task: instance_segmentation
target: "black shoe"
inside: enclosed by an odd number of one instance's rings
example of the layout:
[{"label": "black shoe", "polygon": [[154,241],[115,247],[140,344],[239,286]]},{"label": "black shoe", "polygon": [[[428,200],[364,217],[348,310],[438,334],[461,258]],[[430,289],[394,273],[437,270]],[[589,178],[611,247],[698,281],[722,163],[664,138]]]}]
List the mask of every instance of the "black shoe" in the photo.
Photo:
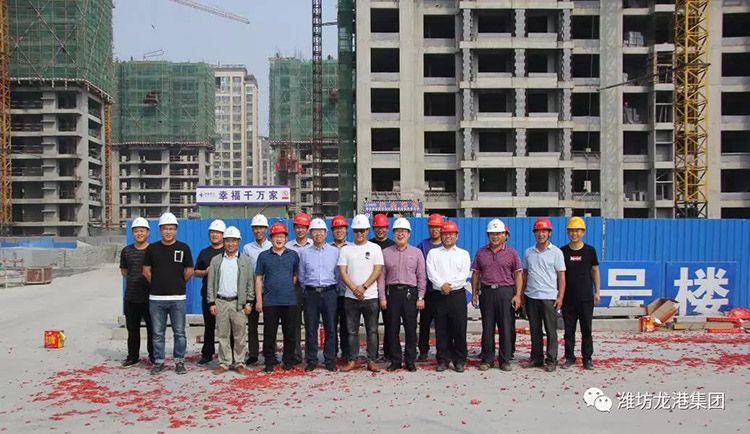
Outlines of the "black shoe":
[{"label": "black shoe", "polygon": [[284,363],[283,366],[283,370],[288,371],[294,369],[294,364],[288,363]]},{"label": "black shoe", "polygon": [[448,367],[446,363],[442,362],[439,362],[436,368],[437,373],[438,372],[441,372],[446,371]]},{"label": "black shoe", "polygon": [[268,373],[272,373],[274,370],[274,365],[265,365],[264,370],[264,372]]},{"label": "black shoe", "polygon": [[464,363],[455,363],[454,361],[454,368],[455,372],[462,373],[466,370],[465,369]]},{"label": "black shoe", "polygon": [[535,361],[528,364],[527,367],[532,368],[539,368],[544,367],[544,363],[541,361]]},{"label": "black shoe", "polygon": [[203,366],[208,364],[212,361],[213,357],[212,356],[208,357],[206,356],[202,356],[200,360],[197,363],[198,365]]},{"label": "black shoe", "polygon": [[166,368],[164,364],[163,363],[161,364],[157,364],[151,369],[150,373],[151,375],[155,375],[159,374],[165,370]]},{"label": "black shoe", "polygon": [[178,362],[175,367],[175,371],[178,375],[182,375],[187,373],[187,371],[185,367],[184,362]]},{"label": "black shoe", "polygon": [[573,366],[575,365],[575,360],[567,359],[566,360],[561,366],[562,369],[568,369]]},{"label": "black shoe", "polygon": [[154,365],[156,364],[155,358],[152,356],[150,354],[148,358],[151,364]]},{"label": "black shoe", "polygon": [[136,364],[139,362],[138,359],[125,359],[121,364],[122,367],[128,367]]},{"label": "black shoe", "polygon": [[503,371],[507,372],[512,370],[510,363],[506,362],[502,362],[504,363],[501,363],[499,369]]},{"label": "black shoe", "polygon": [[317,365],[314,363],[307,363],[306,367],[304,369],[305,372],[311,372],[315,370]]},{"label": "black shoe", "polygon": [[547,363],[544,368],[546,372],[554,372],[556,369],[556,364],[554,363]]},{"label": "black shoe", "polygon": [[417,369],[414,363],[407,363],[406,367],[407,371],[412,372],[416,372],[417,370]]},{"label": "black shoe", "polygon": [[594,370],[594,365],[592,361],[591,360],[587,360],[583,362],[583,368],[587,370]]},{"label": "black shoe", "polygon": [[331,372],[336,372],[337,370],[335,363],[331,362],[325,364],[325,369]]},{"label": "black shoe", "polygon": [[393,362],[387,367],[387,370],[388,372],[392,372],[402,368],[402,367],[401,363],[397,363]]},{"label": "black shoe", "polygon": [[422,362],[426,361],[428,360],[428,356],[427,352],[420,352],[419,356],[417,357],[417,361]]},{"label": "black shoe", "polygon": [[258,357],[248,357],[245,362],[246,366],[250,366],[256,364],[258,361]]}]

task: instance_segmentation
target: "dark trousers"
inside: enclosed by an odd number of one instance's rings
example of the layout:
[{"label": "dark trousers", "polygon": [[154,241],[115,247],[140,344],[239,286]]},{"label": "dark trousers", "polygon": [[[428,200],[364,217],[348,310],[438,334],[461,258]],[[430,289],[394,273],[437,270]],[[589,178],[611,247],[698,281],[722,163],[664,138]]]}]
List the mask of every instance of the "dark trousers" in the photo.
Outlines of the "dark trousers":
[{"label": "dark trousers", "polygon": [[379,341],[378,330],[378,318],[379,308],[377,299],[361,300],[346,297],[345,306],[347,321],[347,326],[349,345],[349,353],[348,357],[349,361],[355,361],[358,359],[359,347],[359,333],[360,317],[364,318],[365,327],[367,339],[367,353],[368,361],[376,361]]},{"label": "dark trousers", "polygon": [[467,344],[466,340],[467,318],[467,307],[465,291],[462,290],[451,291],[448,295],[440,294],[436,303],[435,318],[437,342],[436,341],[438,362],[460,364],[465,363],[467,356]]},{"label": "dark trousers", "polygon": [[251,359],[257,359],[259,352],[258,326],[259,322],[259,313],[255,309],[255,303],[253,300],[252,305],[252,310],[251,314],[247,315],[247,326],[248,358]]},{"label": "dark trousers", "polygon": [[[418,292],[416,287],[398,287],[388,286],[387,303],[386,331],[390,329],[390,334],[386,333],[385,337],[389,358],[393,364],[401,364],[403,359],[409,364],[413,364],[416,359],[417,333],[417,311],[416,304]],[[403,358],[399,335],[402,322],[404,327],[405,343]]]},{"label": "dark trousers", "polygon": [[593,352],[592,323],[594,305],[593,301],[577,301],[563,304],[562,313],[565,326],[564,336],[565,344],[565,359],[575,361],[574,346],[575,348],[575,337],[577,322],[580,322],[581,333],[582,337],[581,348],[582,358],[584,362],[591,360]]},{"label": "dark trousers", "polygon": [[[553,364],[557,363],[558,341],[556,323],[556,313],[554,305],[555,300],[544,300],[525,297],[525,308],[529,323],[531,338],[531,363],[539,363],[543,361],[547,364]],[[543,352],[543,340],[542,325],[547,336],[546,355]]]},{"label": "dark trousers", "polygon": [[141,337],[140,332],[142,319],[145,322],[147,335],[147,350],[150,361],[154,356],[153,348],[152,329],[151,318],[149,312],[149,302],[141,303],[138,302],[124,301],[124,313],[126,320],[126,326],[128,333],[127,343],[128,349],[127,360],[138,360],[140,355],[140,347]]},{"label": "dark trousers", "polygon": [[281,322],[283,337],[283,350],[282,363],[292,365],[296,364],[294,350],[299,343],[295,341],[296,337],[295,328],[297,322],[296,318],[300,317],[299,307],[295,305],[289,306],[264,306],[263,310],[264,318],[264,332],[263,353],[266,365],[273,365],[278,363],[275,352],[276,348],[276,341],[279,322]]},{"label": "dark trousers", "polygon": [[382,321],[384,329],[384,337],[382,345],[382,351],[384,359],[391,359],[390,348],[388,342],[390,341],[390,337],[392,333],[391,327],[388,320],[388,309],[380,309],[380,317]]},{"label": "dark trousers", "polygon": [[437,302],[436,298],[440,296],[438,291],[427,291],[424,300],[424,309],[419,312],[419,329],[418,344],[419,352],[423,354],[428,354],[430,346],[429,344],[430,334],[430,328],[432,323],[435,318],[435,307]]},{"label": "dark trousers", "polygon": [[295,318],[294,330],[296,346],[294,350],[295,363],[301,363],[303,360],[303,356],[301,346],[302,330],[304,306],[304,290],[297,285],[295,288],[298,302],[298,312]]},{"label": "dark trousers", "polygon": [[347,325],[345,305],[346,296],[337,296],[337,308],[334,327],[339,330],[339,338],[337,342],[337,354],[340,345],[341,357],[345,359],[350,355],[349,346],[349,339],[347,329]]},{"label": "dark trousers", "polygon": [[210,306],[207,304],[205,295],[202,300],[202,310],[204,322],[204,340],[201,352],[203,358],[211,359],[215,353],[215,341],[216,317],[210,313]]},{"label": "dark trousers", "polygon": [[499,329],[500,337],[499,347],[500,363],[510,362],[513,344],[514,320],[515,316],[511,302],[515,291],[514,287],[509,286],[494,288],[482,286],[479,300],[482,319],[481,358],[482,362],[492,365],[495,359],[495,330]]},{"label": "dark trousers", "polygon": [[325,363],[331,363],[335,361],[336,351],[336,336],[335,321],[337,305],[337,296],[335,290],[330,290],[319,292],[305,289],[304,316],[306,335],[306,359],[307,363],[317,364],[318,360],[318,334],[319,320],[322,315],[322,318],[325,336],[324,351],[324,359]]}]

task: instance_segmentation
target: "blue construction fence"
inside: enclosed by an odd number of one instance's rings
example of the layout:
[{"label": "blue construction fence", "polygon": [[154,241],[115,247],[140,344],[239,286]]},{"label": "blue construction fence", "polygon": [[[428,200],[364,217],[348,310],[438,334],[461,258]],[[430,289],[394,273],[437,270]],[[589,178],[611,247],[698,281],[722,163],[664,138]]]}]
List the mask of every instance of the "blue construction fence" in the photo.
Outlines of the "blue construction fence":
[{"label": "blue construction fence", "polygon": [[[647,303],[657,298],[668,297],[680,301],[680,314],[718,314],[734,307],[750,307],[750,254],[745,250],[750,243],[750,220],[677,220],[655,219],[616,219],[587,216],[584,241],[596,248],[599,256],[602,284],[602,298],[600,306],[618,306],[641,302]],[[472,257],[479,248],[487,243],[486,225],[492,218],[452,218],[459,226],[458,246],[469,251]],[[211,219],[198,220],[180,220],[177,238],[189,245],[194,258],[209,244],[208,229]],[[522,255],[526,249],[535,243],[532,227],[536,218],[502,218],[511,233],[508,243]],[[187,286],[187,313],[201,314],[200,279],[194,277]],[[409,218],[412,228],[410,243],[415,245],[428,237],[427,218]],[[551,236],[552,243],[561,247],[568,242],[565,226],[567,217],[551,217],[554,229]],[[254,240],[249,219],[224,219],[226,224],[238,227],[242,234],[242,245]],[[156,242],[160,238],[157,221],[150,221],[151,228],[149,242]],[[293,237],[293,225],[291,219],[270,218],[269,225],[279,221],[287,225]],[[129,230],[127,236],[128,243],[132,243],[132,235]],[[330,230],[327,238],[332,241]]]}]

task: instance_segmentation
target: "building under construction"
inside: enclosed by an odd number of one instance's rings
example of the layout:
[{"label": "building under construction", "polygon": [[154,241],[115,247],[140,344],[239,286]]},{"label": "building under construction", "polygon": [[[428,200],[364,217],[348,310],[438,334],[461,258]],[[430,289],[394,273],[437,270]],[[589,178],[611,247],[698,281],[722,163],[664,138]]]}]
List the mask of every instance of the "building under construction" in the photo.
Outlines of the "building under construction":
[{"label": "building under construction", "polygon": [[101,226],[104,220],[105,189],[104,152],[107,107],[112,99],[112,0],[71,1],[10,0],[2,7],[7,15],[7,28],[3,29],[10,57],[10,81],[2,83],[4,87],[10,84],[10,125],[3,125],[3,138],[7,140],[3,150],[5,160],[8,154],[6,146],[10,145],[10,171],[2,170],[3,210],[8,212],[9,233],[15,235],[80,236],[89,234],[91,228]]},{"label": "building under construction", "polygon": [[[292,205],[298,211],[313,212],[313,165],[312,142],[313,121],[312,100],[312,61],[298,58],[280,57],[270,58],[270,81],[269,139],[277,149],[277,184],[290,185],[292,194]],[[335,140],[338,132],[337,119],[338,92],[337,85],[338,64],[334,58],[323,59],[322,82],[322,125],[323,143],[321,155],[321,191],[323,215],[330,216],[337,214],[339,195],[338,148]]]},{"label": "building under construction", "polygon": [[339,0],[339,35],[354,35],[356,58],[356,94],[357,192],[358,208],[368,199],[423,201],[425,210],[465,216],[601,215],[607,217],[673,217],[750,218],[750,3],[746,0],[680,0],[496,1],[492,0],[356,1],[356,26],[341,16],[354,10],[351,1]]},{"label": "building under construction", "polygon": [[210,166],[209,154],[216,139],[214,110],[215,104],[214,68],[204,63],[177,63],[162,61],[129,61],[116,64],[116,105],[114,110],[113,139],[115,152],[117,180],[114,193],[119,199],[117,214],[122,221],[136,217],[155,218],[168,210],[179,218],[185,218],[197,211],[195,194],[196,186],[208,184]]}]

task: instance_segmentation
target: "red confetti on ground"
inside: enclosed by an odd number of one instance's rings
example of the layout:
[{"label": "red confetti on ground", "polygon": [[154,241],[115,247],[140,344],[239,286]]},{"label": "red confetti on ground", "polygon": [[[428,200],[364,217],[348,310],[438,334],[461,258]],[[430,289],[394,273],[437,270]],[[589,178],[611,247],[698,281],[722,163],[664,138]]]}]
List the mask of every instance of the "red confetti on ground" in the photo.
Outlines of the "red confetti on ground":
[{"label": "red confetti on ground", "polygon": [[470,402],[471,405],[477,405],[481,404],[481,400],[476,399],[472,399]]}]

